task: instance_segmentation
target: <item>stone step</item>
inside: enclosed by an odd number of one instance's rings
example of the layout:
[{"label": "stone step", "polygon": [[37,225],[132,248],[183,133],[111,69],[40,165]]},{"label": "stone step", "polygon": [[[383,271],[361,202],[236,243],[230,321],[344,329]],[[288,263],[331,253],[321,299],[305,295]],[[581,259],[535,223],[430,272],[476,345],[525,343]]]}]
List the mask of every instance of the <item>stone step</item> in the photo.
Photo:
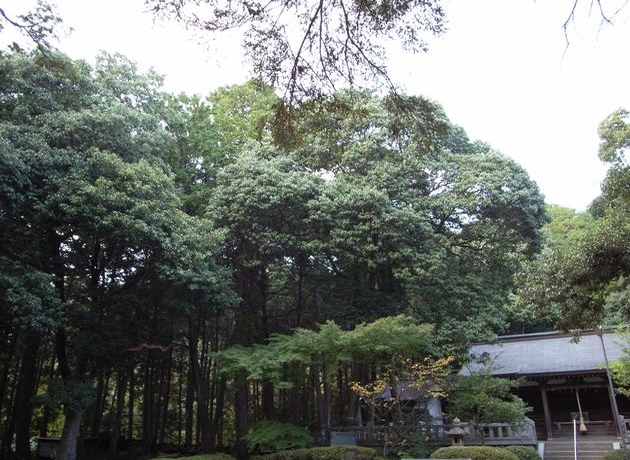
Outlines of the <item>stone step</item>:
[{"label": "stone step", "polygon": [[[601,460],[605,453],[613,449],[613,443],[620,441],[614,436],[595,436],[591,437],[585,436],[580,436],[577,439],[578,460]],[[574,460],[574,441],[572,437],[564,437],[545,442],[544,453],[544,460]]]},{"label": "stone step", "polygon": [[[599,450],[603,449],[612,448],[613,443],[612,442],[600,442],[589,444],[577,444],[578,449],[595,450]],[[551,445],[545,442],[545,450],[562,450],[573,449],[573,443],[561,444],[557,444]]]},{"label": "stone step", "polygon": [[[574,455],[573,450],[569,452],[563,452],[549,453],[545,452],[544,460],[574,460]],[[578,458],[583,460],[587,459],[598,460],[602,459],[603,457],[608,451],[588,452],[582,452],[578,451]]]},{"label": "stone step", "polygon": [[[583,442],[577,442],[578,448],[583,447],[590,448],[610,446],[615,442],[620,442],[615,440],[608,441]],[[546,448],[573,448],[574,444],[573,442],[562,442],[547,441],[545,444]]]}]

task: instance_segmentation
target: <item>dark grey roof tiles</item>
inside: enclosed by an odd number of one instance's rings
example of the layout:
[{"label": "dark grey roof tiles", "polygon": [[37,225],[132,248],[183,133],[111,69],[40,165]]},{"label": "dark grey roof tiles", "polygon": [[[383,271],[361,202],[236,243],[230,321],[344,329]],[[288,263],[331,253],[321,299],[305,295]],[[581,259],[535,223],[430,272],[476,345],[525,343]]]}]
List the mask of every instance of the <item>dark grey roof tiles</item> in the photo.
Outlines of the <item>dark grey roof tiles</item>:
[{"label": "dark grey roof tiles", "polygon": [[[605,362],[600,337],[595,333],[583,333],[578,342],[572,341],[573,336],[556,333],[542,333],[517,336],[510,336],[500,337],[496,343],[475,344],[471,347],[470,353],[477,356],[487,352],[493,360],[494,375],[524,375],[570,373],[583,373],[591,371],[601,372]],[[627,345],[622,337],[612,331],[604,331],[602,335],[609,361],[617,360],[623,355],[622,348]],[[474,364],[462,369],[460,373],[465,375],[484,366],[478,364]]]}]

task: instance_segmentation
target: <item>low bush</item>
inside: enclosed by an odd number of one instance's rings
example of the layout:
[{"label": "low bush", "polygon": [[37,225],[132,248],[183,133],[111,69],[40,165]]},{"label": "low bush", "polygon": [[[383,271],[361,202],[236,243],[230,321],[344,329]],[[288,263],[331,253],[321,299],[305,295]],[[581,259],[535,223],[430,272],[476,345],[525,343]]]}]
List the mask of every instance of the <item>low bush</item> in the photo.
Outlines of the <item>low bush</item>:
[{"label": "low bush", "polygon": [[532,447],[520,446],[508,446],[504,449],[506,449],[515,454],[516,454],[519,460],[542,460],[537,450]]},{"label": "low bush", "polygon": [[[208,454],[198,455],[186,457],[177,457],[177,460],[234,460],[236,458],[228,454],[222,453],[217,453],[213,454]],[[164,460],[164,458],[155,458],[154,460]]]},{"label": "low bush", "polygon": [[485,446],[452,446],[450,447],[440,448],[431,455],[431,458],[438,459],[453,459],[490,460],[519,460],[519,457],[515,454],[504,448]]},{"label": "low bush", "polygon": [[255,425],[244,438],[245,441],[250,451],[269,451],[274,452],[279,450],[301,448],[306,448],[313,445],[313,440],[311,435],[307,429],[299,427],[290,423],[285,423],[276,421],[264,420]]},{"label": "low bush", "polygon": [[353,446],[336,446],[332,447],[319,447],[307,449],[299,449],[264,455],[255,456],[255,460],[382,460],[382,458],[374,449],[365,447]]},{"label": "low bush", "polygon": [[[603,459],[601,460],[625,460],[624,451],[623,449],[617,449],[615,450],[611,450],[604,454]],[[629,457],[630,459],[630,455],[629,453]]]}]

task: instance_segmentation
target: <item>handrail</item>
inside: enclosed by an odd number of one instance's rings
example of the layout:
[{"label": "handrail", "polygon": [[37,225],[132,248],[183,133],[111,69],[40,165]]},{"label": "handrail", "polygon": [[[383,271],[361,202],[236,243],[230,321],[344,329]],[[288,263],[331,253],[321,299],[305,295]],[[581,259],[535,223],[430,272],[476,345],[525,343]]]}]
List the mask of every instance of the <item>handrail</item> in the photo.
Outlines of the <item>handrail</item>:
[{"label": "handrail", "polygon": [[[464,442],[468,444],[508,445],[513,444],[528,444],[535,445],[537,441],[535,426],[533,421],[526,419],[518,423],[491,423],[482,425],[480,433],[478,427],[471,423],[461,423],[457,425],[465,431]],[[350,427],[340,428],[339,431],[353,431],[358,441],[378,443],[386,438],[386,434],[394,432],[406,427],[402,426],[390,425],[392,426],[374,426],[369,429],[365,427]],[[418,424],[417,430],[424,435],[428,443],[439,444],[451,444],[451,439],[446,432],[456,425],[437,423]]]},{"label": "handrail", "polygon": [[575,419],[573,419],[573,432],[574,456],[574,460],[578,460],[577,445],[577,424]]}]

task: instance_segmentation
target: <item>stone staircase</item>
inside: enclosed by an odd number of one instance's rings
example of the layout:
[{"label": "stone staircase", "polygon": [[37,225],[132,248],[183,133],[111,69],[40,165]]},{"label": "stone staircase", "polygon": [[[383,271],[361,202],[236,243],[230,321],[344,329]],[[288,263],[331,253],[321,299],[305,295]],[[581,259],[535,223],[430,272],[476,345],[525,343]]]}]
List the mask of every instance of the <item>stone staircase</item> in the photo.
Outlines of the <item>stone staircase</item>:
[{"label": "stone staircase", "polygon": [[[605,453],[613,449],[613,443],[619,443],[619,440],[613,436],[599,436],[588,435],[584,436],[578,436],[577,443],[578,460],[601,460]],[[544,442],[544,460],[574,460],[574,447],[573,438],[568,436],[555,438]]]}]

